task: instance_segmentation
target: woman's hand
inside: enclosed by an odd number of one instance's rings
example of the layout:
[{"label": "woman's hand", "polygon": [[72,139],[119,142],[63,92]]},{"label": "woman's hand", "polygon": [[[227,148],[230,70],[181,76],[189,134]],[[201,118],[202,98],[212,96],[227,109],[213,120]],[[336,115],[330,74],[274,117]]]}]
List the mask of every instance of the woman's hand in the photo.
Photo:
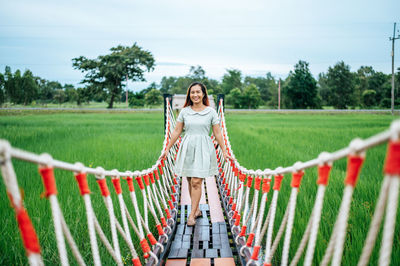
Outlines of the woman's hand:
[{"label": "woman's hand", "polygon": [[159,160],[166,159],[166,158],[169,153],[169,149],[167,150],[165,150],[161,155],[159,158]]},{"label": "woman's hand", "polygon": [[228,159],[232,161],[234,161],[233,157],[230,156],[226,150],[223,152],[224,159],[227,161],[228,161]]}]

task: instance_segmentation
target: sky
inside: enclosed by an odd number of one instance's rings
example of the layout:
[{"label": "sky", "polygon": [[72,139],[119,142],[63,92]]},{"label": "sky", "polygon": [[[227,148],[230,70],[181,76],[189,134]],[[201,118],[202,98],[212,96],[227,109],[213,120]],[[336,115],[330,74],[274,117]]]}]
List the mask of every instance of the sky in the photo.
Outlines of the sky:
[{"label": "sky", "polygon": [[[388,38],[393,35],[393,23],[397,22],[400,30],[400,0],[337,0],[333,1],[317,0],[282,0],[276,1],[262,0],[230,1],[206,0],[199,1],[187,0],[115,0],[111,1],[97,0],[46,1],[42,0],[0,0],[0,71],[4,72],[5,65],[12,67],[12,71],[30,69],[36,76],[78,86],[85,75],[72,67],[72,58],[83,56],[93,59],[100,55],[108,54],[110,48],[120,45],[130,46],[134,43],[153,54],[156,64],[154,71],[145,74],[146,82],[128,82],[128,89],[134,91],[144,89],[152,82],[159,83],[163,76],[180,76],[187,75],[191,66],[201,65],[208,77],[221,80],[227,69],[238,69],[246,76],[265,76],[268,71],[277,78],[285,78],[299,60],[307,61],[314,77],[340,61],[344,61],[354,72],[361,66],[371,66],[377,71],[391,74],[391,43]],[[400,67],[400,39],[395,45],[395,68]]]}]

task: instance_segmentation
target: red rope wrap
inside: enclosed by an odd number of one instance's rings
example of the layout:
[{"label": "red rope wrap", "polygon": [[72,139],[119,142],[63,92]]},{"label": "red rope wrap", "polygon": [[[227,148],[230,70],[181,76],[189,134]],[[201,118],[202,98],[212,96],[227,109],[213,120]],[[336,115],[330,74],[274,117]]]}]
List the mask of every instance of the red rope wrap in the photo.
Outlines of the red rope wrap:
[{"label": "red rope wrap", "polygon": [[167,214],[167,219],[168,219],[172,218],[170,212],[168,208],[165,208],[166,216]]},{"label": "red rope wrap", "polygon": [[75,175],[76,180],[77,180],[81,195],[90,194],[90,190],[87,182],[86,173],[79,173]]},{"label": "red rope wrap", "polygon": [[171,189],[173,193],[177,193],[176,192],[175,186],[171,186]]},{"label": "red rope wrap", "polygon": [[400,141],[395,142],[391,141],[390,140],[388,147],[386,160],[384,168],[384,173],[388,175],[400,175]]},{"label": "red rope wrap", "polygon": [[274,178],[275,182],[274,183],[273,190],[279,191],[281,187],[281,182],[284,176],[282,175],[276,175]]},{"label": "red rope wrap", "polygon": [[231,196],[229,199],[229,204],[232,204],[233,200],[233,198]]},{"label": "red rope wrap", "polygon": [[164,235],[164,232],[162,227],[161,224],[157,224],[156,227],[159,235]]},{"label": "red rope wrap", "polygon": [[347,173],[346,177],[345,182],[346,185],[350,185],[354,187],[356,185],[364,158],[360,156],[350,155],[348,157]]},{"label": "red rope wrap", "polygon": [[150,234],[147,234],[147,236],[149,240],[151,245],[155,245],[157,242],[157,241],[152,233],[148,233]]},{"label": "red rope wrap", "polygon": [[149,173],[150,180],[153,185],[155,183],[155,179],[153,173]]},{"label": "red rope wrap", "polygon": [[235,226],[239,226],[240,224],[241,215],[239,214],[236,215]]},{"label": "red rope wrap", "polygon": [[141,240],[140,243],[141,248],[144,254],[145,253],[149,253],[147,252],[151,251],[150,247],[146,239],[145,238]]},{"label": "red rope wrap", "polygon": [[176,202],[176,199],[174,195],[172,193],[171,195],[172,201],[175,202]]},{"label": "red rope wrap", "polygon": [[48,197],[51,195],[55,195],[57,194],[57,190],[54,175],[54,171],[52,167],[47,167],[45,168],[41,168],[40,167],[39,172],[42,178],[43,184],[45,188],[46,192],[46,197]]},{"label": "red rope wrap", "polygon": [[101,192],[104,197],[106,197],[110,195],[110,193],[107,186],[106,180],[105,178],[103,179],[98,179],[97,182],[100,188]]},{"label": "red rope wrap", "polygon": [[133,258],[132,261],[133,266],[142,266],[140,259],[137,257],[135,258]]},{"label": "red rope wrap", "polygon": [[153,173],[157,181],[158,179],[159,181],[159,175],[157,170],[153,170],[155,171]]},{"label": "red rope wrap", "polygon": [[318,178],[317,183],[318,185],[322,185],[326,186],[328,183],[330,173],[332,166],[326,164],[322,166],[319,166],[318,169]]},{"label": "red rope wrap", "polygon": [[263,179],[262,192],[264,193],[268,193],[270,189],[270,185],[271,179],[267,178],[265,178]]},{"label": "red rope wrap", "polygon": [[256,190],[260,190],[261,182],[261,178],[257,176],[255,179],[255,185],[254,186]]},{"label": "red rope wrap", "polygon": [[241,182],[245,182],[246,178],[246,175],[242,173],[240,173],[239,176],[239,178]]},{"label": "red rope wrap", "polygon": [[150,184],[149,177],[150,176],[146,174],[146,175],[143,176],[144,182],[146,186],[149,186]]},{"label": "red rope wrap", "polygon": [[143,190],[144,188],[144,184],[142,179],[141,176],[138,176],[135,178],[138,184],[140,189]]},{"label": "red rope wrap", "polygon": [[168,204],[171,210],[174,209],[174,206],[172,202],[170,201],[172,200],[168,200]]},{"label": "red rope wrap", "polygon": [[257,261],[258,259],[259,252],[260,250],[260,246],[255,246],[253,249],[253,253],[251,257],[252,260]]},{"label": "red rope wrap", "polygon": [[254,233],[250,233],[248,238],[246,244],[247,247],[251,247],[252,245],[253,240],[255,235]]},{"label": "red rope wrap", "polygon": [[296,172],[292,174],[292,179],[291,186],[294,188],[299,188],[301,183],[302,177],[304,176],[304,172],[302,171],[298,171],[300,172]]},{"label": "red rope wrap", "polygon": [[163,167],[165,167],[165,163],[163,158],[161,161],[162,168]]},{"label": "red rope wrap", "polygon": [[241,231],[239,235],[240,236],[242,237],[246,235],[247,226],[245,225],[243,225],[241,229]]},{"label": "red rope wrap", "polygon": [[114,178],[116,179],[112,179],[112,181],[115,191],[118,195],[122,193],[121,185],[120,184],[120,179],[118,178]]},{"label": "red rope wrap", "polygon": [[160,217],[161,223],[163,227],[167,227],[167,223],[166,222],[165,217],[161,217],[161,219]]},{"label": "red rope wrap", "polygon": [[249,187],[250,188],[252,184],[253,178],[252,176],[248,176],[247,181],[247,187]]},{"label": "red rope wrap", "polygon": [[36,233],[29,216],[26,210],[22,207],[17,210],[16,211],[16,217],[22,238],[24,246],[29,256],[29,253],[40,253],[40,247],[38,239]]},{"label": "red rope wrap", "polygon": [[133,183],[133,178],[131,177],[127,177],[126,180],[128,184],[129,190],[130,192],[134,192],[135,191]]},{"label": "red rope wrap", "polygon": [[161,176],[163,173],[162,166],[160,165],[158,165],[158,169],[159,169]]}]

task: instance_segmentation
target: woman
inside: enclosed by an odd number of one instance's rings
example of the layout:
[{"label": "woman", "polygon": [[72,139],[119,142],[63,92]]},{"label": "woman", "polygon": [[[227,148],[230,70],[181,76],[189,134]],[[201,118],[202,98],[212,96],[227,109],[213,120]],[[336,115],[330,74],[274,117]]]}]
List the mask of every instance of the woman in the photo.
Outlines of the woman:
[{"label": "woman", "polygon": [[209,134],[212,125],[213,134],[222,150],[225,159],[232,159],[228,154],[225,147],[220,129],[218,116],[215,110],[209,106],[209,102],[207,92],[205,85],[199,82],[194,82],[188,88],[184,107],[179,114],[176,125],[171,137],[170,141],[161,157],[164,158],[181,134],[183,129],[185,129],[185,134],[178,152],[175,167],[175,173],[179,176],[186,176],[188,181],[190,197],[192,205],[190,214],[187,223],[188,226],[194,226],[196,223],[195,219],[202,214],[199,208],[199,203],[201,195],[202,182],[204,178],[218,174],[217,161],[214,147]]}]

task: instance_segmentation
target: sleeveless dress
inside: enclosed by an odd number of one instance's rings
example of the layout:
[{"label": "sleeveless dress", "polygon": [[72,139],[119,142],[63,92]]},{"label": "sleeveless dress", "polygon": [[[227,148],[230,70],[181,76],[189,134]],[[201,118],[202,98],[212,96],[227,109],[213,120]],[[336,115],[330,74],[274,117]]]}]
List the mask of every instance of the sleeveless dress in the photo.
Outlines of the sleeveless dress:
[{"label": "sleeveless dress", "polygon": [[211,125],[219,124],[219,119],[215,110],[211,107],[207,107],[203,110],[198,112],[194,110],[189,106],[182,109],[176,121],[184,123],[184,135],[177,157],[175,165],[175,173],[179,176],[204,178],[218,174],[217,161],[215,149],[210,136]]}]

